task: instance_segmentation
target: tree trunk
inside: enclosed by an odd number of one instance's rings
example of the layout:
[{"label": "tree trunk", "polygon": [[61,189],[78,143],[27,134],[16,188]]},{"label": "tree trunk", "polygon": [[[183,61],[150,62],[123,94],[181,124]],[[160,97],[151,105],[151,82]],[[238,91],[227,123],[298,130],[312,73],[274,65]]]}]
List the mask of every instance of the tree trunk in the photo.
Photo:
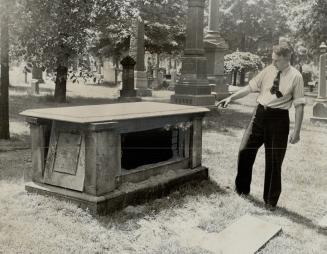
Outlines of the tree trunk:
[{"label": "tree trunk", "polygon": [[244,86],[245,84],[245,72],[243,69],[240,74],[240,86]]},{"label": "tree trunk", "polygon": [[61,57],[63,58],[58,59],[56,80],[55,83],[55,92],[54,97],[56,102],[58,102],[62,103],[66,102],[66,90],[67,82],[68,66],[67,68],[68,61],[68,57],[66,56]]},{"label": "tree trunk", "polygon": [[159,58],[160,56],[158,52],[156,55],[156,64],[154,72],[155,72],[154,75],[156,80],[158,80],[158,73],[159,73],[160,59]]},{"label": "tree trunk", "polygon": [[[1,35],[1,67],[0,90],[0,139],[10,139],[9,126],[9,69],[9,43],[8,38],[9,40],[8,23],[8,14],[5,12],[2,13],[0,33]],[[8,5],[8,2],[6,0],[5,5]]]},{"label": "tree trunk", "polygon": [[237,70],[234,70],[233,73],[233,86],[234,86],[238,85],[236,84],[237,80]]}]

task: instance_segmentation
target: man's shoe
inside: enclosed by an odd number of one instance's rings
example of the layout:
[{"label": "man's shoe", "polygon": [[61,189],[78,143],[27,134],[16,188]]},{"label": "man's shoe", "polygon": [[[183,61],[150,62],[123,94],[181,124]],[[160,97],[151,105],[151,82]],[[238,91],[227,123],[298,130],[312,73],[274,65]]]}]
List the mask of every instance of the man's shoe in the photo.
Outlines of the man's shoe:
[{"label": "man's shoe", "polygon": [[241,190],[238,190],[235,186],[234,190],[237,194],[241,196],[241,195],[245,195],[245,196],[249,195],[249,192],[239,191]]},{"label": "man's shoe", "polygon": [[276,205],[267,204],[266,202],[265,207],[266,209],[270,211],[275,211],[277,209]]}]

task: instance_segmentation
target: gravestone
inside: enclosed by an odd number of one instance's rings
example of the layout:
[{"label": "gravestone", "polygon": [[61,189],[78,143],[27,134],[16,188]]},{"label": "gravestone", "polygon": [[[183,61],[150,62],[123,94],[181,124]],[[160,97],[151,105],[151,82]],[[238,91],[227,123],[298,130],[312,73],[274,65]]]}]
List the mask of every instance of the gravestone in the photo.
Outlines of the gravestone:
[{"label": "gravestone", "polygon": [[103,84],[112,86],[116,85],[115,80],[115,66],[113,64],[112,60],[109,58],[105,58],[103,62]]},{"label": "gravestone", "polygon": [[33,64],[32,73],[32,79],[34,79],[38,81],[38,83],[44,83],[43,76],[43,70],[40,68],[34,65]]},{"label": "gravestone", "polygon": [[322,122],[327,123],[327,86],[326,77],[327,77],[326,73],[327,67],[326,69],[327,59],[327,47],[325,43],[320,44],[320,50],[321,54],[319,60],[319,75],[318,92],[318,96],[315,100],[315,102],[313,106],[313,117],[311,117],[311,121],[314,123],[315,122]]},{"label": "gravestone", "polygon": [[120,91],[120,95],[119,100],[128,101],[141,101],[141,98],[137,97],[137,93],[134,84],[134,67],[136,63],[132,57],[128,56],[121,61],[121,65],[123,66],[122,81],[122,88]]},{"label": "gravestone", "polygon": [[319,222],[319,226],[324,229],[327,229],[327,215],[323,217]]},{"label": "gravestone", "polygon": [[39,94],[39,80],[37,79],[32,79],[31,82],[31,86],[30,90],[31,88],[31,93],[32,95],[36,95]]}]

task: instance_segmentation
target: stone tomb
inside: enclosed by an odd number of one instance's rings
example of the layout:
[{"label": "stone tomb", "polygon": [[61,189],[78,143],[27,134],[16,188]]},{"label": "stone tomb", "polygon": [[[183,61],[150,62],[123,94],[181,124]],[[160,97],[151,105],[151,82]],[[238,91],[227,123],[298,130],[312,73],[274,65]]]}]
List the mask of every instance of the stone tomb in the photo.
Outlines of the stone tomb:
[{"label": "stone tomb", "polygon": [[119,208],[144,201],[150,198],[160,197],[176,186],[190,180],[200,180],[208,178],[208,169],[201,165],[202,141],[202,119],[208,109],[199,107],[147,102],[128,103],[37,109],[27,110],[21,113],[30,124],[32,147],[32,169],[25,170],[25,187],[27,191],[53,196],[76,203],[83,208],[87,208],[94,214],[105,214]]}]

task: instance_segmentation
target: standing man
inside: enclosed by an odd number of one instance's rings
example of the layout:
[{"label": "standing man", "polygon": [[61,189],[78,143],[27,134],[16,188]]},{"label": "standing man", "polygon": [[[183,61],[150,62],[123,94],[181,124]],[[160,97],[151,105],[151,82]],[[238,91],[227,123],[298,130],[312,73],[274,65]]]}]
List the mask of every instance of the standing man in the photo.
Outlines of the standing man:
[{"label": "standing man", "polygon": [[260,73],[251,80],[248,85],[229,97],[219,102],[217,106],[227,107],[230,102],[243,97],[252,92],[259,92],[257,99],[258,105],[255,110],[249,125],[245,132],[240,147],[238,158],[238,170],[235,182],[236,193],[245,195],[249,194],[252,175],[252,169],[258,149],[264,144],[265,148],[265,170],[264,191],[263,198],[267,207],[274,210],[277,204],[281,191],[281,169],[288,142],[289,126],[289,114],[288,110],[293,103],[295,110],[295,124],[294,129],[289,138],[289,143],[294,144],[300,140],[300,131],[302,123],[305,100],[304,96],[303,79],[299,71],[290,65],[292,49],[287,43],[282,43],[273,47],[272,60],[272,64],[263,69]]}]

